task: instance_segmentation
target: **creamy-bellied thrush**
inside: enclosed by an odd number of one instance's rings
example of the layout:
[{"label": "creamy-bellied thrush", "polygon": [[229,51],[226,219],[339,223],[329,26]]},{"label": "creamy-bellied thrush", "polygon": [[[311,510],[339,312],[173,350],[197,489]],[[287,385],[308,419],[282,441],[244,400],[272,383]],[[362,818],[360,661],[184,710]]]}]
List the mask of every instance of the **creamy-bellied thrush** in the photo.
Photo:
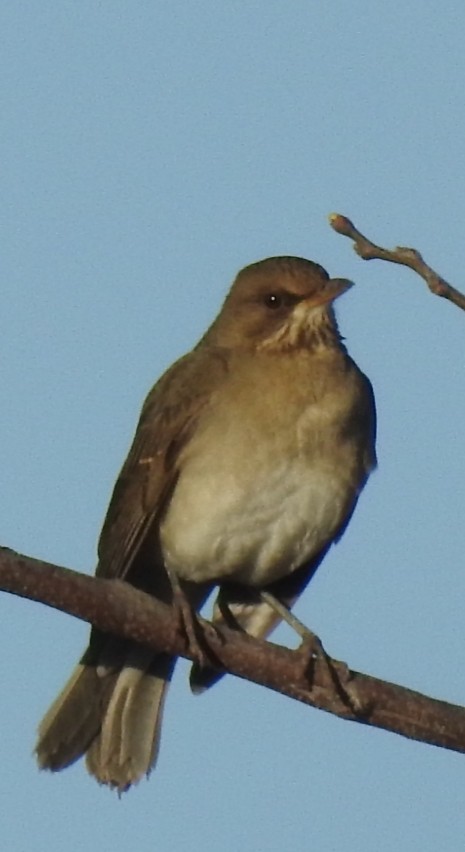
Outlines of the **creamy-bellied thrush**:
[{"label": "creamy-bellied thrush", "polygon": [[[259,592],[266,589],[289,608],[309,581],[331,544],[341,537],[364,485],[375,464],[375,406],[371,384],[346,352],[336,322],[332,302],[352,285],[346,279],[331,279],[320,265],[297,257],[275,257],[250,265],[238,274],[217,318],[196,347],[163,374],[145,401],[131,449],[117,481],[99,541],[97,576],[123,579],[168,603],[173,601],[173,577],[194,610],[200,607],[213,587],[220,586],[213,619],[217,624],[225,620],[259,638],[268,635],[281,618]],[[41,767],[59,771],[86,753],[87,768],[98,781],[125,790],[153,768],[158,752],[162,707],[176,659],[93,629],[87,650],[70,679],[41,722],[36,754]],[[220,676],[195,664],[190,678],[194,690],[200,691]]]}]

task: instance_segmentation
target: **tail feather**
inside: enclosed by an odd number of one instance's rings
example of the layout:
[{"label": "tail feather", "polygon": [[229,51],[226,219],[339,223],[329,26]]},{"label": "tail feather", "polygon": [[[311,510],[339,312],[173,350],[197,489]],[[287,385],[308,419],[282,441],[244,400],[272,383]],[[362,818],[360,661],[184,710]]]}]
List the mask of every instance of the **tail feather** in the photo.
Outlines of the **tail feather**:
[{"label": "tail feather", "polygon": [[86,754],[87,769],[100,783],[107,784],[122,792],[141,779],[144,775],[148,775],[155,764],[159,749],[161,723],[166,690],[170,680],[175,660],[165,655],[154,658],[152,653],[140,648],[141,656],[123,667],[116,680],[99,733],[92,743]]},{"label": "tail feather", "polygon": [[87,770],[101,783],[109,785],[123,791],[149,773],[155,763],[158,753],[161,721],[164,699],[176,659],[165,655],[154,655],[149,649],[127,643],[121,649],[119,664],[113,661],[111,668],[102,654],[103,664],[86,664],[86,654],[40,724],[36,751],[39,767],[56,771],[65,768],[86,753]]},{"label": "tail feather", "polygon": [[50,707],[39,726],[36,753],[39,766],[54,771],[60,770],[72,764],[84,753],[99,731],[101,720],[102,681],[98,677],[95,667],[89,666],[79,663],[62,690]]}]

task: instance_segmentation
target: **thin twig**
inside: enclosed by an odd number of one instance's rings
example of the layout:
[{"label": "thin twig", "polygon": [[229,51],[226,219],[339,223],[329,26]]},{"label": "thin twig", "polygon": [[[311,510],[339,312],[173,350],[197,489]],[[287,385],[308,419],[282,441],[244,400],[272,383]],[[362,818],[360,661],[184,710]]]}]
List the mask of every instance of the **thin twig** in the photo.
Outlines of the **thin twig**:
[{"label": "thin twig", "polygon": [[329,216],[330,225],[336,232],[353,240],[354,244],[354,249],[363,260],[379,259],[406,266],[410,268],[423,278],[431,292],[436,295],[447,299],[461,309],[465,311],[465,295],[453,287],[429,266],[424,261],[420,253],[416,249],[405,247],[397,247],[392,250],[383,248],[372,242],[355,227],[351,220],[340,214],[334,213]]}]

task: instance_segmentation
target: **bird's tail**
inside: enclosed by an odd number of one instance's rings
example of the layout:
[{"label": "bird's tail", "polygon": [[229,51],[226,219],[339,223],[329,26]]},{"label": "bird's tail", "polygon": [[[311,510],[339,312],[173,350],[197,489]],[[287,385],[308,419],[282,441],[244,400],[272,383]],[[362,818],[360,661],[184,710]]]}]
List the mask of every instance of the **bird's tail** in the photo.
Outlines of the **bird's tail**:
[{"label": "bird's tail", "polygon": [[40,724],[36,751],[39,767],[55,771],[63,769],[85,754],[88,771],[99,781],[123,792],[149,773],[155,764],[158,752],[164,699],[176,659],[162,653],[154,655],[153,651],[133,643],[111,640],[104,653],[98,655],[98,660],[89,662],[96,655],[89,649],[48,711]]}]

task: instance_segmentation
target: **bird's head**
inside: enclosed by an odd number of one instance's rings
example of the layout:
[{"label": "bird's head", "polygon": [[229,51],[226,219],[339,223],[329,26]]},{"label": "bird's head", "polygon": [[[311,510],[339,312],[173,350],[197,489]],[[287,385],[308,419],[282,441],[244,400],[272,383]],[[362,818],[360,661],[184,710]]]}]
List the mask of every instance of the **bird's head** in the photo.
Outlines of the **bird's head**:
[{"label": "bird's head", "polygon": [[251,264],[239,272],[226,298],[220,313],[208,333],[208,339],[218,345],[226,347],[279,350],[330,345],[340,341],[332,305],[335,299],[351,288],[352,282],[345,279],[330,279],[324,268],[313,262],[299,257],[273,257]]}]

